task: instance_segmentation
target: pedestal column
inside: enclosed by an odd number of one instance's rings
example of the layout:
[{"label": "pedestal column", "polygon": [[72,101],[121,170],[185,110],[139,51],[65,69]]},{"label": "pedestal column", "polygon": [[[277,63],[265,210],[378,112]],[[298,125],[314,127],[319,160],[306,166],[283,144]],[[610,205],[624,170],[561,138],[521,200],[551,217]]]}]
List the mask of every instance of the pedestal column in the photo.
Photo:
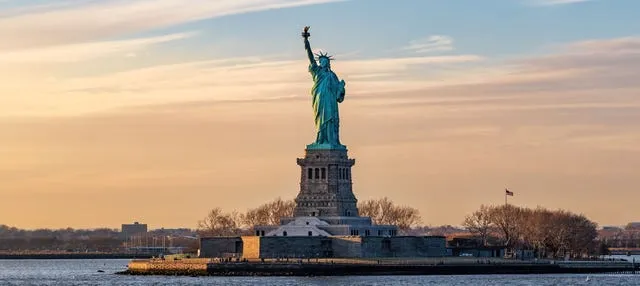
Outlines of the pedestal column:
[{"label": "pedestal column", "polygon": [[352,190],[352,186],[351,167],[355,165],[355,160],[348,158],[347,149],[307,149],[306,154],[304,158],[299,158],[297,162],[301,169],[300,191],[296,199],[297,204],[294,212],[294,216],[313,216],[326,217],[349,216],[358,217],[357,200]]}]

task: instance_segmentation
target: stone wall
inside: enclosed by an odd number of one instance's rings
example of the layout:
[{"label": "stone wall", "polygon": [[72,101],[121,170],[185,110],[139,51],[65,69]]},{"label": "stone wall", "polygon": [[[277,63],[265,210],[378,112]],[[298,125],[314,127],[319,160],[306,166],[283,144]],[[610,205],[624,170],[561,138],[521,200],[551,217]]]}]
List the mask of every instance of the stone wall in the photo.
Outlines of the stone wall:
[{"label": "stone wall", "polygon": [[356,236],[336,236],[332,237],[331,236],[332,257],[341,258],[357,258],[362,257],[363,252],[362,245],[362,237]]},{"label": "stone wall", "polygon": [[435,236],[399,236],[397,237],[363,237],[362,246],[362,257],[437,257],[446,255],[446,241],[445,237]]},{"label": "stone wall", "polygon": [[375,236],[377,237],[367,237],[363,238],[362,247],[362,257],[394,257],[392,251],[393,249],[390,237],[381,237]]},{"label": "stone wall", "polygon": [[[227,257],[231,254],[251,259],[266,258],[311,258],[320,257],[343,258],[409,257],[440,257],[446,255],[445,237],[436,236],[405,236],[391,237],[369,236],[365,237],[355,236],[332,236],[328,237],[320,236],[294,237],[285,236],[245,236],[239,237],[201,238],[200,257]],[[239,241],[242,249],[236,249]]]},{"label": "stone wall", "polygon": [[242,237],[243,243],[243,258],[254,259],[261,258],[260,255],[260,246],[261,238],[263,237],[255,236],[244,236]]},{"label": "stone wall", "polygon": [[207,258],[232,257],[238,257],[242,255],[243,241],[241,237],[204,237],[200,239],[200,257]]},{"label": "stone wall", "polygon": [[293,258],[324,257],[328,256],[331,250],[331,243],[329,238],[320,236],[302,237],[292,237],[271,236],[267,237],[260,237],[260,258],[284,258],[288,257]]}]

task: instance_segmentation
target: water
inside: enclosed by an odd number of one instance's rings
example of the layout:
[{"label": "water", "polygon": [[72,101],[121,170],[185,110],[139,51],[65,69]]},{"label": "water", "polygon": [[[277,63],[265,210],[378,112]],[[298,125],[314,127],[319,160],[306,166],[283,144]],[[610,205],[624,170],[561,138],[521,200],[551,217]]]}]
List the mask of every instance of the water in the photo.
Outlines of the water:
[{"label": "water", "polygon": [[[381,285],[472,285],[477,286],[502,285],[640,285],[640,275],[612,275],[608,274],[588,275],[497,275],[475,276],[412,276],[320,277],[307,278],[303,277],[185,277],[163,276],[135,276],[115,275],[114,273],[126,269],[127,260],[0,260],[0,285],[139,285],[143,284],[156,285],[232,285],[236,286],[249,285],[367,285],[375,286]],[[101,269],[105,273],[98,273]]]}]

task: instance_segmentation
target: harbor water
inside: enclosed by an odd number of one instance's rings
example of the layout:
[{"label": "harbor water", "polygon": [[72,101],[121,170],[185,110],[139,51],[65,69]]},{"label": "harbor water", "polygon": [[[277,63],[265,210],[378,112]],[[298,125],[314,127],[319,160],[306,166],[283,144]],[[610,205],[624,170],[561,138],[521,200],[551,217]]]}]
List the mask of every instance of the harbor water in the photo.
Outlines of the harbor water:
[{"label": "harbor water", "polygon": [[316,277],[186,277],[164,276],[139,276],[117,275],[115,273],[126,269],[128,260],[90,260],[78,259],[76,260],[0,260],[0,285],[237,285],[352,285],[476,285],[480,286],[489,285],[640,285],[640,275],[613,275],[609,274],[585,275],[503,275],[455,276],[382,276]]}]

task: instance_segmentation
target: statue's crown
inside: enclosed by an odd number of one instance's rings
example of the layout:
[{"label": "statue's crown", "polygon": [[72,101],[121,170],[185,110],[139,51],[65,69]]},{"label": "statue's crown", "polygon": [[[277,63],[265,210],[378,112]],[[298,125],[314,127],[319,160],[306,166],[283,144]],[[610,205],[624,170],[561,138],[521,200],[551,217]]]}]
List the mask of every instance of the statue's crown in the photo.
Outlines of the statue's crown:
[{"label": "statue's crown", "polygon": [[316,56],[318,60],[322,58],[325,58],[329,60],[333,60],[333,57],[328,55],[328,53],[323,53],[321,50],[319,53],[315,53]]}]

